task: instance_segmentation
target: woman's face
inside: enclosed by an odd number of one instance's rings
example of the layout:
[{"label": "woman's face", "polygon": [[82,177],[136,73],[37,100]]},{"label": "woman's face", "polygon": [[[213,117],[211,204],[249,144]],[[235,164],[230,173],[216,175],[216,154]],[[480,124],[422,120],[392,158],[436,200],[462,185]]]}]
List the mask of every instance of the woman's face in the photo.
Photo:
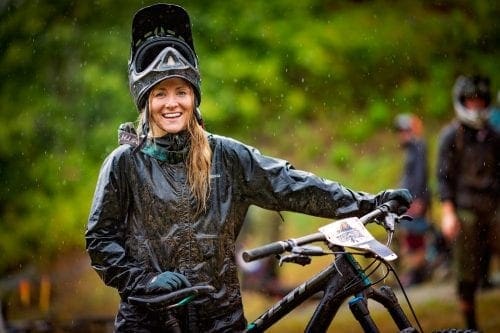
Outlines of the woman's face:
[{"label": "woman's face", "polygon": [[152,90],[149,97],[152,133],[154,137],[160,137],[170,133],[177,133],[186,129],[189,121],[192,116],[194,108],[194,93],[190,84],[182,78],[172,78],[161,81]]}]

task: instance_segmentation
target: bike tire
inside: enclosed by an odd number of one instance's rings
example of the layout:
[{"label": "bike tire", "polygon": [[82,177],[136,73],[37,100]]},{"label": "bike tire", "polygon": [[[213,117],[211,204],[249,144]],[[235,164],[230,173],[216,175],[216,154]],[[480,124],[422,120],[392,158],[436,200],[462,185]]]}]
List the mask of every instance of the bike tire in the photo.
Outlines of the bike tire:
[{"label": "bike tire", "polygon": [[445,328],[447,329],[434,330],[433,333],[480,333],[480,331],[473,329],[463,329],[449,328]]}]

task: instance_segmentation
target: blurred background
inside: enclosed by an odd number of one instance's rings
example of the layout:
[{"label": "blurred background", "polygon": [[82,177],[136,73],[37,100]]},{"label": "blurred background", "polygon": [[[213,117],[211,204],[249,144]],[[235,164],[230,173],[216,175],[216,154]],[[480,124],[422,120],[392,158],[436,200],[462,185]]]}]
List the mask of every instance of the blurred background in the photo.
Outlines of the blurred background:
[{"label": "blurred background", "polygon": [[[500,86],[499,60],[500,56],[499,5],[495,0],[386,1],[252,0],[223,1],[176,1],[191,14],[195,47],[199,58],[202,77],[202,111],[208,131],[232,137],[259,148],[262,152],[289,160],[297,167],[340,182],[354,189],[373,192],[397,186],[404,159],[392,127],[395,114],[411,112],[423,119],[429,149],[430,186],[433,193],[433,222],[438,223],[435,171],[436,147],[440,128],[454,116],[451,95],[452,85],[459,74],[479,73],[490,77],[494,97]],[[10,319],[33,323],[39,319],[64,323],[68,332],[80,324],[105,322],[115,314],[118,297],[112,289],[105,287],[92,270],[84,250],[84,232],[99,168],[105,156],[117,146],[117,130],[120,123],[136,120],[137,114],[128,90],[127,71],[132,16],[141,7],[153,1],[131,1],[1,0],[0,5],[0,255],[0,291],[3,313]],[[265,242],[260,231],[269,220],[279,224],[279,235],[283,238],[313,232],[324,221],[295,214],[283,213],[284,223],[272,213],[254,209],[245,243],[259,245]],[[500,331],[500,323],[494,314],[500,310],[500,293],[491,292],[482,307],[480,321],[493,322],[485,330]],[[461,325],[454,302],[452,284],[449,279],[440,290],[448,291],[441,324],[448,327]],[[265,294],[257,295],[250,291],[245,295],[245,306],[251,319],[269,302]],[[292,285],[303,280],[311,270],[287,266],[279,278],[282,285]]]}]

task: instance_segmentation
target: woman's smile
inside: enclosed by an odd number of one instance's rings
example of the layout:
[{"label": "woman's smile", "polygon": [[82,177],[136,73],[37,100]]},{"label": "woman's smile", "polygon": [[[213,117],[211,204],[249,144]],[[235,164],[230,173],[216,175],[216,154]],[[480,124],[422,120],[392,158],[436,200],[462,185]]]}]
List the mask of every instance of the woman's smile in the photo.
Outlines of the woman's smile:
[{"label": "woman's smile", "polygon": [[186,129],[190,118],[192,116],[194,108],[194,92],[191,84],[181,78],[173,77],[160,82],[152,90],[149,97],[150,113],[150,117],[152,124],[153,137],[161,137],[168,133],[177,133]]}]

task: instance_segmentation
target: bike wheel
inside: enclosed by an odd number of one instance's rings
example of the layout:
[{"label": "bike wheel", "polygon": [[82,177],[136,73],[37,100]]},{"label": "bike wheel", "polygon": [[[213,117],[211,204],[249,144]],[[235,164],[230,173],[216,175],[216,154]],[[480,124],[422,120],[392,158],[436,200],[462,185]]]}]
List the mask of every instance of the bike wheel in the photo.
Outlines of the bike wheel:
[{"label": "bike wheel", "polygon": [[480,333],[479,331],[472,329],[462,329],[448,328],[446,329],[436,330],[432,332],[435,333]]}]

